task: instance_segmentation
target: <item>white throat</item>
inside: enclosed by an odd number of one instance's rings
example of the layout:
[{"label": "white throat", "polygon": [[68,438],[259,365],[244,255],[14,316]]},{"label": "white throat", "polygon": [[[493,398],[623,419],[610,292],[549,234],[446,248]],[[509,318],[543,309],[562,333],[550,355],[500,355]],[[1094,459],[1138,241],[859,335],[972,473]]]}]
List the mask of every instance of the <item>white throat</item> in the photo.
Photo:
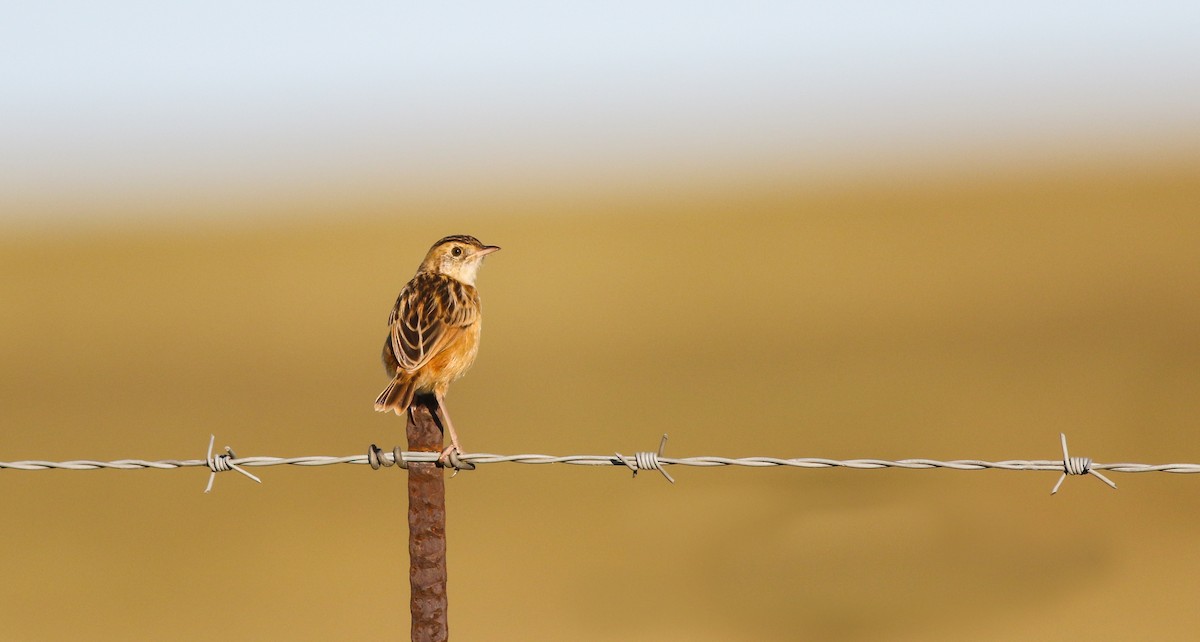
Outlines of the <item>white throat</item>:
[{"label": "white throat", "polygon": [[459,263],[455,263],[449,260],[444,261],[441,267],[442,273],[470,286],[475,286],[478,271],[482,262],[482,257],[477,257],[470,260]]}]

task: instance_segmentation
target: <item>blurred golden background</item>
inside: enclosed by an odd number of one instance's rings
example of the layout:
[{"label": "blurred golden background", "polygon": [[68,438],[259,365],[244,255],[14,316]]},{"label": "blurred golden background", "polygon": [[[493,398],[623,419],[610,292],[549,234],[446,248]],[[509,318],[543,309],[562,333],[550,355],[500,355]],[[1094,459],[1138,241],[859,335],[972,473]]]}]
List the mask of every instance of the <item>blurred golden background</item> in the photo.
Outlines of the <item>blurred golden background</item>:
[{"label": "blurred golden background", "polygon": [[[667,431],[669,455],[1054,460],[1064,431],[1075,454],[1106,462],[1200,462],[1194,423],[1200,412],[1200,131],[1194,120],[1195,89],[1168,81],[1195,64],[1169,36],[1184,30],[1173,15],[1098,11],[1085,36],[1119,24],[1114,49],[1088,39],[1002,106],[993,101],[1067,29],[1058,16],[1025,26],[1026,6],[997,27],[1012,57],[962,62],[961,76],[875,95],[856,73],[888,71],[886,50],[809,77],[828,60],[813,53],[870,48],[876,36],[913,48],[892,70],[920,75],[963,49],[927,37],[939,20],[879,17],[880,30],[848,31],[845,44],[803,45],[788,39],[795,14],[719,15],[680,27],[681,48],[645,45],[654,26],[608,43],[617,23],[603,23],[585,45],[555,35],[592,33],[557,14],[513,30],[535,39],[525,57],[502,52],[410,111],[370,114],[436,130],[406,149],[408,130],[354,131],[359,95],[329,79],[369,76],[338,52],[309,79],[283,55],[204,67],[188,42],[136,41],[96,77],[136,97],[169,70],[136,53],[194,62],[187,88],[162,87],[162,103],[105,103],[97,116],[75,100],[101,91],[83,78],[85,51],[44,63],[67,79],[13,99],[30,130],[10,129],[0,228],[0,461],[202,457],[210,432],[242,456],[350,455],[403,442],[403,421],[370,408],[386,379],[377,358],[390,305],[434,239],[462,232],[503,247],[480,272],[485,328],[479,362],[447,400],[470,452],[588,454],[652,450]],[[461,640],[953,640],[1188,638],[1196,629],[1197,483],[1192,476],[1112,474],[1118,492],[1091,478],[1072,478],[1051,498],[1056,473],[670,468],[678,483],[614,468],[489,465],[448,480],[450,633]],[[0,588],[0,637],[15,640],[365,639],[408,636],[406,497],[403,474],[361,466],[255,468],[263,485],[226,473],[203,495],[207,470],[0,472],[5,578]],[[709,120],[698,85],[671,85],[675,66],[724,79],[743,57],[771,74],[714,96],[806,78],[784,111],[761,112],[752,91]],[[277,124],[233,119],[238,92],[198,95],[225,65],[310,90]],[[978,73],[985,103],[1013,117],[948,123],[940,89]],[[529,108],[540,79],[575,78],[597,90]],[[768,45],[711,38],[728,17]],[[42,105],[68,113],[62,139],[40,120]],[[431,44],[485,33],[485,15],[464,32],[432,31]],[[683,93],[635,98],[634,88],[647,79]],[[853,103],[850,134],[821,110]],[[625,85],[617,72],[642,70],[633,54],[650,56],[649,74]],[[290,94],[281,90],[245,108],[267,114]],[[28,34],[17,44],[34,52],[53,43]],[[315,32],[289,21],[279,29],[297,39]],[[1101,96],[1087,92],[1113,80],[1132,82]],[[209,120],[187,121],[208,105],[224,110]],[[338,14],[336,25],[365,26],[366,19]],[[324,127],[334,152],[304,129]],[[498,91],[476,106],[472,87]],[[919,122],[902,137],[872,136]],[[461,73],[478,52],[458,53]],[[477,149],[467,134],[490,131]],[[259,7],[249,25],[275,15]]]}]

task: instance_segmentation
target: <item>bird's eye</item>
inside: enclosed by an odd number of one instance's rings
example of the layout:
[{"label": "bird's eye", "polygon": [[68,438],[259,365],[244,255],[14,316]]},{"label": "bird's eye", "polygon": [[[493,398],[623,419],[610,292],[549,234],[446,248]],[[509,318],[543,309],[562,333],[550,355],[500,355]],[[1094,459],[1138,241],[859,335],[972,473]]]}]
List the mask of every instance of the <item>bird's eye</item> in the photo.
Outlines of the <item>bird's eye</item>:
[{"label": "bird's eye", "polygon": [[463,251],[461,247],[454,247],[451,252],[453,256],[458,257],[462,255]]}]

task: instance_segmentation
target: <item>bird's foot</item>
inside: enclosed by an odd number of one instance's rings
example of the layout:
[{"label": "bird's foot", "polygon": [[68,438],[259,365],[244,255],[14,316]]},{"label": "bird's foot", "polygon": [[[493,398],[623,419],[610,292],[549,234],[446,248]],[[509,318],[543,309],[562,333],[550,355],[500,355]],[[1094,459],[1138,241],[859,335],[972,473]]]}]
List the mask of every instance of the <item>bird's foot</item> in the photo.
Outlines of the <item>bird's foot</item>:
[{"label": "bird's foot", "polygon": [[445,468],[454,468],[455,474],[460,470],[475,470],[475,465],[469,462],[463,461],[457,456],[462,453],[457,446],[453,444],[443,449],[438,459],[438,464]]}]

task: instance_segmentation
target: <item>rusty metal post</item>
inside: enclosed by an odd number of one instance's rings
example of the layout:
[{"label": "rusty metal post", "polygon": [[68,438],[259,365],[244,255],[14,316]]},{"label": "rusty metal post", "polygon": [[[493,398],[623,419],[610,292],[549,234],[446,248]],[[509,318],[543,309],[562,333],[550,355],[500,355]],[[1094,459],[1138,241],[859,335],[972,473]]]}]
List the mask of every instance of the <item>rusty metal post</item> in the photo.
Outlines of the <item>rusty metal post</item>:
[{"label": "rusty metal post", "polygon": [[[445,508],[445,491],[443,469],[434,463],[408,463],[408,469],[410,582],[411,638],[413,642],[443,642],[448,640]],[[418,396],[408,414],[407,431],[408,451],[440,452],[443,447],[443,432],[435,418],[436,399],[432,396]]]}]

